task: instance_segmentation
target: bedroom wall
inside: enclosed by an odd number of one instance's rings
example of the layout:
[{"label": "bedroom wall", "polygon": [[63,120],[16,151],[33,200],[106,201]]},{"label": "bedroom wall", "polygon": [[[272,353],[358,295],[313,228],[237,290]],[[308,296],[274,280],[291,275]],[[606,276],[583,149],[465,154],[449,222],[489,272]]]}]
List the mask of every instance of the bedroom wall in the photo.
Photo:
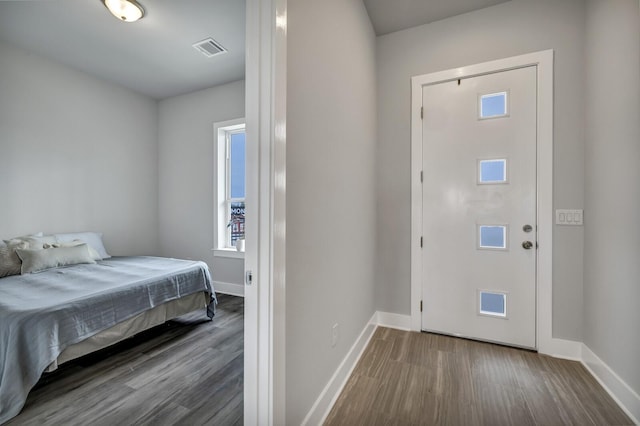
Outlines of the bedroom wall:
[{"label": "bedroom wall", "polygon": [[115,255],[158,255],[157,244],[157,106],[154,100],[4,43],[0,43],[0,209],[0,238],[40,231],[49,232],[102,231],[107,251]]},{"label": "bedroom wall", "polygon": [[[584,119],[583,115],[584,17],[584,4],[583,0],[543,1],[514,0],[499,5],[437,22],[382,36],[377,39],[378,96],[378,162],[377,175],[378,197],[378,239],[376,304],[381,311],[410,315],[410,77],[451,68],[548,49],[555,50],[554,139],[554,208],[584,208]],[[553,337],[582,340],[583,227],[554,227],[553,254]]]},{"label": "bedroom wall", "polygon": [[640,229],[637,224],[640,207],[640,168],[640,59],[640,13],[638,0],[591,0],[587,2],[586,36],[586,127],[585,236],[584,289],[585,323],[584,343],[634,389],[636,393],[640,393],[640,369],[637,364],[640,357],[640,311],[637,306],[640,299],[639,275]]},{"label": "bedroom wall", "polygon": [[202,260],[208,263],[214,281],[243,286],[244,259],[213,257],[214,194],[213,189],[214,163],[213,158],[213,123],[244,117],[244,80],[227,84],[159,101],[159,130],[158,134],[159,164],[159,234],[161,255],[166,256]]},{"label": "bedroom wall", "polygon": [[[299,425],[374,313],[375,215],[376,88],[375,83],[375,37],[364,6],[361,1],[327,0],[323,1],[289,0],[288,4],[287,87],[287,149],[286,336],[286,424]],[[339,323],[339,337],[335,347],[331,347],[332,325]]]}]

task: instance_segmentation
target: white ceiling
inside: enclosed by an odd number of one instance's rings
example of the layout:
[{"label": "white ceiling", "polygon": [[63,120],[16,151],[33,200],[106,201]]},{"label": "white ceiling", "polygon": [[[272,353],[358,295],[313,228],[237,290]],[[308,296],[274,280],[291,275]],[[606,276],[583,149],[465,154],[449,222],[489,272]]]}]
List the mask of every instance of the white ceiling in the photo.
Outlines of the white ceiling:
[{"label": "white ceiling", "polygon": [[376,34],[381,35],[436,21],[487,7],[508,1],[509,0],[363,0]]},{"label": "white ceiling", "polygon": [[[75,68],[119,84],[154,98],[159,99],[210,87],[244,78],[245,58],[245,0],[138,0],[146,10],[146,17],[135,23],[122,22],[113,17],[99,0],[37,0],[33,1],[0,1],[0,39]],[[192,44],[210,36],[227,49],[227,53],[207,58],[193,48]]]},{"label": "white ceiling", "polygon": [[[244,78],[245,58],[245,0],[139,0],[147,12],[145,17],[136,23],[124,23],[113,17],[99,0],[23,0],[19,1],[0,1],[0,39],[75,68],[116,83],[157,99],[178,95]],[[491,6],[508,0],[363,0],[377,35],[385,34]],[[211,36],[229,51],[208,59],[193,48],[192,44]]]}]

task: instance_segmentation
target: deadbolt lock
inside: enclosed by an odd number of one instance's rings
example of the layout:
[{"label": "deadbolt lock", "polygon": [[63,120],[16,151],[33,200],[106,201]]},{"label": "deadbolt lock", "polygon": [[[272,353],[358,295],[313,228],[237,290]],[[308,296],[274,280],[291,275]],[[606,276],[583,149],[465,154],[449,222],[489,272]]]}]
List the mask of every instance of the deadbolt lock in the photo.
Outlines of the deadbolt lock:
[{"label": "deadbolt lock", "polygon": [[531,232],[533,228],[532,227],[531,225],[527,224],[525,225],[524,225],[522,229],[523,229],[523,231],[527,233]]}]

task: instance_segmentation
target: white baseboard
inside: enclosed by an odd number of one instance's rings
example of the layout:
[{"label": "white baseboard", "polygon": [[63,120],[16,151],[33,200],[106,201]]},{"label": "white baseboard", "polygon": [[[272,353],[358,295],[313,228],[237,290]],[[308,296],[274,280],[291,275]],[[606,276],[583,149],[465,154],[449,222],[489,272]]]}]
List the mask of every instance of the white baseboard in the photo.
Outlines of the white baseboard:
[{"label": "white baseboard", "polygon": [[582,343],[582,363],[587,369],[609,394],[621,408],[631,419],[636,425],[640,425],[640,395],[635,391],[621,378],[588,347]]},{"label": "white baseboard", "polygon": [[335,403],[355,367],[362,355],[377,327],[376,323],[377,319],[377,311],[360,334],[343,360],[323,390],[303,421],[301,425],[322,425],[329,414],[331,409]]},{"label": "white baseboard", "polygon": [[631,419],[636,424],[640,424],[640,396],[589,348],[584,343],[580,342],[555,338],[553,338],[543,346],[541,345],[539,352],[558,358],[567,359],[581,362],[590,373],[603,387],[620,407]]},{"label": "white baseboard", "polygon": [[244,297],[244,285],[240,284],[236,284],[223,282],[219,281],[213,281],[212,284],[216,293],[228,294],[229,295]]},{"label": "white baseboard", "polygon": [[558,358],[576,361],[582,361],[582,343],[577,341],[556,338],[552,338],[545,342],[540,342],[538,348],[539,353]]},{"label": "white baseboard", "polygon": [[379,326],[397,329],[409,331],[411,330],[411,316],[385,312],[378,311],[375,316],[377,325]]}]

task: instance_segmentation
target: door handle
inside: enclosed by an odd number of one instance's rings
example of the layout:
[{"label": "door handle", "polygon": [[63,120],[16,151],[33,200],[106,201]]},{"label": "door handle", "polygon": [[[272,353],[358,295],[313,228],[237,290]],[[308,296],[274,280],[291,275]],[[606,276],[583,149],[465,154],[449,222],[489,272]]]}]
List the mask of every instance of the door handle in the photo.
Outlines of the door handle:
[{"label": "door handle", "polygon": [[522,247],[527,250],[531,249],[533,247],[533,243],[530,241],[525,241],[522,243]]}]

